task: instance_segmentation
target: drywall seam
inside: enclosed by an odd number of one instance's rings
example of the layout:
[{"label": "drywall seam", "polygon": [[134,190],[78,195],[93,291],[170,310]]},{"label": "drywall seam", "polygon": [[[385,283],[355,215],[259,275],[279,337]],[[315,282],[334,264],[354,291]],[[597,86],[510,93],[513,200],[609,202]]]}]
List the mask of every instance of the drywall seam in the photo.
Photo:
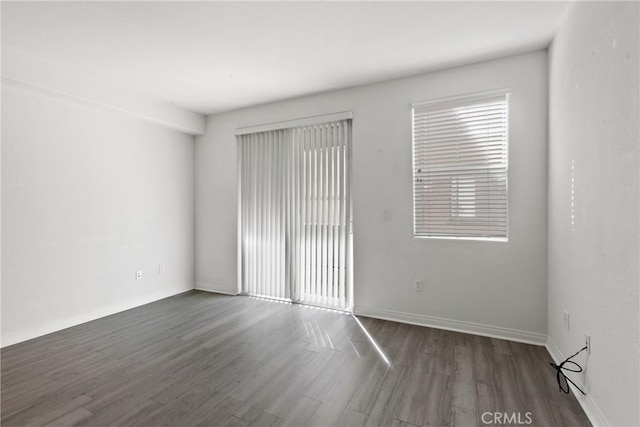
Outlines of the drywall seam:
[{"label": "drywall seam", "polygon": [[544,345],[547,341],[547,336],[543,334],[527,331],[500,327],[472,322],[463,321],[396,311],[356,306],[354,309],[354,314],[361,316],[393,321],[460,332],[514,341],[536,345]]}]

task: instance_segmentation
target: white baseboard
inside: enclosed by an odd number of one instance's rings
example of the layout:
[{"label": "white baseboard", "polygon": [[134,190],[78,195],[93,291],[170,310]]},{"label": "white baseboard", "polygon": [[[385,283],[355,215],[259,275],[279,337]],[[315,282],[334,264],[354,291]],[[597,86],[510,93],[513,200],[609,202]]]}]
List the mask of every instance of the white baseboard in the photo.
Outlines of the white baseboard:
[{"label": "white baseboard", "polygon": [[236,291],[232,291],[222,286],[209,282],[201,281],[197,281],[194,289],[197,290],[203,291],[223,294],[230,295],[235,295],[233,296],[240,294]]},{"label": "white baseboard", "polygon": [[[600,408],[591,395],[592,394],[583,395],[571,385],[570,388],[593,426],[598,426],[606,427],[611,425]],[[546,348],[556,364],[558,364],[566,359],[553,339],[549,336],[547,339]],[[575,382],[579,387],[587,392],[583,383],[580,379],[571,377],[571,380]]]},{"label": "white baseboard", "polygon": [[2,348],[62,330],[131,309],[173,296],[193,290],[188,288],[186,289],[172,290],[158,293],[121,304],[113,305],[107,308],[99,310],[95,310],[89,313],[56,322],[49,323],[41,327],[5,334],[3,334],[0,348]]},{"label": "white baseboard", "polygon": [[520,342],[537,345],[546,345],[546,334],[481,324],[470,322],[436,317],[395,311],[390,310],[378,309],[356,306],[353,314],[369,317],[411,324],[472,334]]}]

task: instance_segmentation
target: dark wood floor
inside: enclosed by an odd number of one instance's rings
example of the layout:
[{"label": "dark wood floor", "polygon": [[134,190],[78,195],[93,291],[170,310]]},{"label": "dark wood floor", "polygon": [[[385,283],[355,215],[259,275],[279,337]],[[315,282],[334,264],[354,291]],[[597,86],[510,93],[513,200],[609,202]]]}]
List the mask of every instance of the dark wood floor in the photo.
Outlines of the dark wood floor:
[{"label": "dark wood floor", "polygon": [[[374,319],[358,318],[385,356],[381,355],[353,316],[343,314],[304,307],[194,291],[2,349],[1,426],[56,425],[227,426],[334,426],[481,426],[484,412],[519,413],[523,423],[529,411],[533,426],[588,426],[589,422],[573,396],[559,393],[547,351],[542,347]],[[493,421],[492,415],[485,415],[484,421]]]}]

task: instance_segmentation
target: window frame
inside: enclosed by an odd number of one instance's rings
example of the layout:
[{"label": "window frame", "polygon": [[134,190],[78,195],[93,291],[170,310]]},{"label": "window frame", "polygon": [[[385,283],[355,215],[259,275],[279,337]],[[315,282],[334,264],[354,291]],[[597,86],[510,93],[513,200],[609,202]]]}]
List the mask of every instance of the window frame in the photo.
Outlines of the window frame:
[{"label": "window frame", "polygon": [[[509,166],[510,126],[510,100],[511,90],[508,86],[507,87],[492,90],[470,93],[418,102],[411,103],[411,127],[412,161],[413,225],[413,237],[419,239],[457,240],[468,241],[501,242],[508,242],[510,233],[509,184],[509,177],[510,173]],[[424,107],[429,105],[440,106],[444,110],[449,103],[451,108],[468,106],[481,101],[503,96],[505,100],[505,139],[504,143],[505,157],[504,169],[505,183],[505,211],[504,218],[505,224],[504,235],[500,236],[461,235],[459,228],[449,235],[431,235],[427,232],[419,232],[417,218],[418,209],[416,189],[417,171],[420,167],[416,162],[416,130],[415,126],[416,116],[416,108]],[[460,178],[454,174],[450,174],[451,186],[455,186],[454,181]],[[455,202],[453,197],[458,194],[451,191],[451,198],[452,213]],[[459,215],[458,220],[464,221],[464,215]],[[451,227],[452,231],[459,226]]]}]

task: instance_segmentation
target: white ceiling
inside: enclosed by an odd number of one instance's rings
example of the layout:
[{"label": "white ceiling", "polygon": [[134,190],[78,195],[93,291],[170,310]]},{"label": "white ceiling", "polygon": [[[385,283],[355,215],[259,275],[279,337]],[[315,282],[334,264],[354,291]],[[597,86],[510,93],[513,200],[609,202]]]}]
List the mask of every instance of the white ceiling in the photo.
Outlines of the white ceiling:
[{"label": "white ceiling", "polygon": [[2,44],[137,92],[150,98],[171,102],[190,111],[207,114],[329,90],[370,83],[546,47],[555,33],[568,6],[566,2],[44,2],[2,2]]}]

